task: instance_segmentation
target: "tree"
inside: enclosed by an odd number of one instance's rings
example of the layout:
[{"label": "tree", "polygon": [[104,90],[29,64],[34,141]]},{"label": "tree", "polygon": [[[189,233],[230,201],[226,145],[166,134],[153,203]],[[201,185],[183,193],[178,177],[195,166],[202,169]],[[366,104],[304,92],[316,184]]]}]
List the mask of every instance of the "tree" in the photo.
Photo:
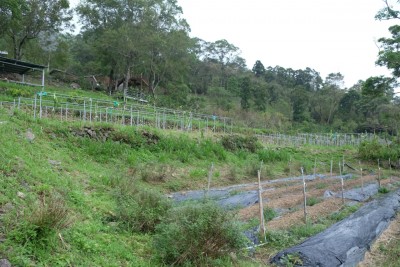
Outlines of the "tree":
[{"label": "tree", "polygon": [[328,85],[326,84],[323,88],[315,93],[312,97],[312,102],[313,116],[315,120],[322,124],[327,123],[325,124],[330,124],[333,122],[335,114],[338,108],[340,100],[344,92],[344,91],[332,85]]},{"label": "tree", "polygon": [[30,40],[38,38],[39,35],[43,33],[52,33],[59,32],[65,24],[66,26],[72,18],[72,12],[69,8],[69,0],[49,0],[45,1],[41,0],[7,0],[0,2],[0,32],[8,38],[12,42],[13,48],[13,58],[20,60],[23,56],[23,49]]},{"label": "tree", "polygon": [[389,104],[393,97],[393,95],[395,80],[391,78],[380,76],[376,77],[370,77],[363,83],[361,93],[360,108],[366,119],[369,118],[376,118],[378,115],[378,110],[379,106]]},{"label": "tree", "polygon": [[246,65],[244,59],[240,57],[241,52],[239,48],[224,39],[218,40],[212,43],[207,43],[205,50],[205,60],[211,63],[213,63],[219,66],[219,84],[216,85],[226,88],[227,87],[227,83],[229,76],[229,72],[234,73],[240,71],[244,69]]},{"label": "tree", "polygon": [[361,95],[358,91],[354,89],[350,89],[340,100],[338,110],[339,116],[340,116],[342,120],[346,121],[351,120],[357,121],[358,117],[358,113],[357,104],[360,99],[361,99]]},{"label": "tree", "polygon": [[[394,25],[388,28],[392,36],[391,38],[381,38],[377,41],[382,44],[381,45],[382,50],[380,50],[376,64],[381,66],[385,66],[389,69],[392,70],[392,74],[396,77],[400,77],[400,25]],[[399,19],[400,12],[394,9],[392,4],[391,4],[386,0],[384,0],[385,6],[376,14],[375,18],[379,20],[384,20]],[[396,1],[398,5],[400,1]]]},{"label": "tree", "polygon": [[256,79],[254,80],[253,81],[253,87],[252,85],[254,100],[254,104],[255,108],[259,111],[265,111],[267,106],[268,89],[267,84],[262,80]]},{"label": "tree", "polygon": [[249,103],[251,95],[251,81],[249,77],[244,77],[241,79],[240,86],[240,92],[241,102],[241,106],[243,110],[248,110],[250,107],[250,103]]},{"label": "tree", "polygon": [[171,81],[175,80],[181,82],[182,75],[185,73],[189,48],[192,44],[187,34],[189,28],[185,20],[180,17],[182,11],[175,0],[165,0],[143,1],[139,0],[121,1],[112,0],[108,1],[98,0],[88,0],[78,6],[77,10],[82,19],[84,31],[83,35],[93,42],[92,46],[97,50],[110,69],[110,80],[116,77],[122,76],[124,81],[124,89],[127,89],[130,77],[135,74],[141,73],[143,77],[147,78],[150,92],[154,95],[158,85],[167,79]]},{"label": "tree", "polygon": [[325,80],[325,84],[332,86],[338,89],[342,89],[344,86],[344,76],[340,73],[329,73]]},{"label": "tree", "polygon": [[309,93],[305,90],[302,88],[297,88],[292,92],[291,96],[291,100],[293,109],[293,121],[298,122],[308,121],[310,119],[309,108]]},{"label": "tree", "polygon": [[256,77],[260,77],[264,76],[264,75],[266,72],[266,70],[264,66],[261,62],[260,60],[257,60],[254,65],[252,69],[252,71],[255,75]]},{"label": "tree", "polygon": [[395,82],[394,78],[390,78],[382,76],[377,76],[379,77],[371,77],[366,80],[363,84],[362,89],[362,94],[364,97],[373,98],[384,97],[389,101],[392,99],[393,95],[393,89]]}]

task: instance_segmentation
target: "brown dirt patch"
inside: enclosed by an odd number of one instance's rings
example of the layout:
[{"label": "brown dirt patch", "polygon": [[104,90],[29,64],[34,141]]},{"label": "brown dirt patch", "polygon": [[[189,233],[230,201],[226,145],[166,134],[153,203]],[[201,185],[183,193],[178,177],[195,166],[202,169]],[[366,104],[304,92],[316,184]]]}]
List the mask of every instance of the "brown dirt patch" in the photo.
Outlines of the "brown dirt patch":
[{"label": "brown dirt patch", "polygon": [[[303,188],[302,181],[296,181],[294,182],[288,182],[272,184],[268,187],[264,186],[263,198],[268,200],[264,202],[264,207],[287,209],[286,213],[271,221],[267,225],[268,229],[284,229],[300,223],[304,223],[304,213],[302,204],[304,200],[303,193]],[[343,204],[341,199],[337,198],[323,199],[323,195],[326,190],[336,192],[340,192],[341,188],[341,183],[339,179],[326,179],[320,180],[316,180],[307,182],[307,198],[314,197],[321,201],[313,206],[307,206],[308,220],[314,221],[321,217],[325,217],[341,208]],[[258,218],[259,210],[258,204],[239,210],[239,217],[244,220],[248,220],[252,218]],[[345,180],[344,185],[345,190],[361,187],[361,181],[359,177],[354,179]],[[376,182],[376,175],[363,176],[363,181],[364,185]],[[382,186],[388,185],[391,181],[390,179],[385,179],[380,181]],[[245,189],[256,189],[257,185],[248,187]],[[393,177],[393,181],[399,179]],[[345,199],[345,204],[349,201]],[[268,190],[272,188],[274,190]]]}]

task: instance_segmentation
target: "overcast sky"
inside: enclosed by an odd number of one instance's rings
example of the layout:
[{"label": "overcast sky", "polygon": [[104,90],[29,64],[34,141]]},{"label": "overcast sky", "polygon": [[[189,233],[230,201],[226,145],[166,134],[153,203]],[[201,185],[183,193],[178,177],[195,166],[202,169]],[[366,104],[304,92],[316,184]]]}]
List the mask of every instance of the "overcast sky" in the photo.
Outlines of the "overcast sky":
[{"label": "overcast sky", "polygon": [[389,71],[385,68],[374,66],[379,51],[376,45],[376,40],[385,36],[389,36],[388,27],[396,21],[386,22],[376,21],[374,17],[378,10],[384,6],[382,0],[178,0],[179,5],[183,8],[184,16],[191,27],[191,36],[198,37],[207,41],[213,41],[224,39],[240,48],[250,70],[257,59],[261,61],[265,67],[278,65],[286,68],[303,69],[309,67],[319,72],[323,79],[330,73],[340,72],[345,78],[345,86],[350,87],[360,79],[364,80],[372,76],[389,75]]},{"label": "overcast sky", "polygon": [[[186,19],[191,27],[191,36],[200,38],[206,41],[212,42],[223,39],[240,48],[242,52],[242,57],[246,59],[248,68],[252,68],[256,60],[261,60],[265,67],[278,65],[285,68],[302,69],[309,67],[318,71],[323,79],[330,73],[340,72],[345,78],[345,86],[350,87],[360,79],[364,80],[371,76],[390,75],[389,71],[385,68],[375,66],[378,52],[377,41],[380,37],[389,36],[388,27],[396,21],[384,22],[373,19],[378,10],[384,6],[382,0],[178,0],[178,4],[182,7]],[[80,0],[70,0],[73,6]]]}]

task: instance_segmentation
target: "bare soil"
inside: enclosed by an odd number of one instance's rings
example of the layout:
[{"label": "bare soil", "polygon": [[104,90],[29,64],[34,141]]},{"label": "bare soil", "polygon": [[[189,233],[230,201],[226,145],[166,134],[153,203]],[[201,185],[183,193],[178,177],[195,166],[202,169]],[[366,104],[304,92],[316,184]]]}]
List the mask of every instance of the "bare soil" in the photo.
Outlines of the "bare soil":
[{"label": "bare soil", "polygon": [[[282,229],[286,229],[292,226],[304,223],[304,212],[303,205],[304,201],[303,190],[303,186],[302,182],[296,181],[283,183],[271,184],[272,189],[267,187],[263,187],[264,208],[267,207],[284,210],[282,215],[276,218],[266,224],[267,229],[273,230]],[[327,216],[339,210],[343,205],[341,198],[324,198],[324,192],[328,190],[337,193],[341,192],[341,183],[340,179],[334,178],[310,181],[306,183],[306,195],[308,199],[311,197],[318,199],[318,203],[312,206],[307,206],[307,219],[312,222],[319,218]],[[252,218],[258,218],[259,210],[259,204],[255,205],[239,210],[239,217],[243,220],[248,220]],[[349,190],[355,188],[361,187],[361,181],[358,177],[344,181],[344,190]],[[375,174],[362,177],[364,185],[377,182]],[[380,181],[382,186],[390,187],[390,184],[399,179],[393,178],[391,179],[384,179]],[[257,186],[245,188],[247,189],[255,189]],[[345,204],[351,201],[345,199]]]}]

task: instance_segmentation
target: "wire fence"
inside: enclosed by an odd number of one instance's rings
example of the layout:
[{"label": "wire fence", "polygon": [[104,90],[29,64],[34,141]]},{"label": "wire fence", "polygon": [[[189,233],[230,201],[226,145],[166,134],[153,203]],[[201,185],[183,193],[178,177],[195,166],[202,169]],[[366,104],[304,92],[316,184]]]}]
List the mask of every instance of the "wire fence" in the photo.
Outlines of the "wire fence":
[{"label": "wire fence", "polygon": [[[235,127],[232,119],[228,117],[217,116],[164,108],[159,108],[154,106],[137,103],[119,103],[115,101],[68,95],[40,92],[33,98],[26,98],[20,97],[11,101],[0,101],[0,107],[6,107],[14,109],[22,110],[36,118],[51,118],[66,121],[103,122],[131,126],[150,126],[162,129],[172,129],[184,131],[197,131],[221,133],[243,133],[243,127]],[[301,133],[294,135],[277,133],[273,134],[260,134],[256,135],[262,143],[283,146],[301,146],[306,145],[333,146],[358,146],[364,141],[370,141],[376,139],[380,143],[389,145],[390,141],[380,138],[377,135],[369,133],[327,133],[323,134]],[[246,130],[251,133],[251,128]]]},{"label": "wire fence", "polygon": [[388,144],[391,142],[389,140],[385,140],[372,133],[332,133],[320,134],[304,133],[300,133],[296,135],[289,135],[277,133],[278,134],[258,135],[258,138],[264,142],[264,143],[283,146],[300,146],[308,144],[310,145],[329,146],[358,146],[364,141],[371,141],[376,139],[379,143],[384,144]]},{"label": "wire fence", "polygon": [[20,97],[11,101],[4,101],[0,102],[0,107],[7,107],[20,110],[24,110],[27,114],[31,114],[35,118],[52,118],[64,121],[102,122],[134,126],[150,126],[162,129],[173,129],[185,131],[195,131],[232,133],[233,123],[231,118],[213,115],[209,115],[163,108],[159,108],[141,104],[127,104],[125,103],[121,104],[116,101],[88,98],[58,94],[45,95],[41,93],[37,93],[34,98],[24,98]]}]

